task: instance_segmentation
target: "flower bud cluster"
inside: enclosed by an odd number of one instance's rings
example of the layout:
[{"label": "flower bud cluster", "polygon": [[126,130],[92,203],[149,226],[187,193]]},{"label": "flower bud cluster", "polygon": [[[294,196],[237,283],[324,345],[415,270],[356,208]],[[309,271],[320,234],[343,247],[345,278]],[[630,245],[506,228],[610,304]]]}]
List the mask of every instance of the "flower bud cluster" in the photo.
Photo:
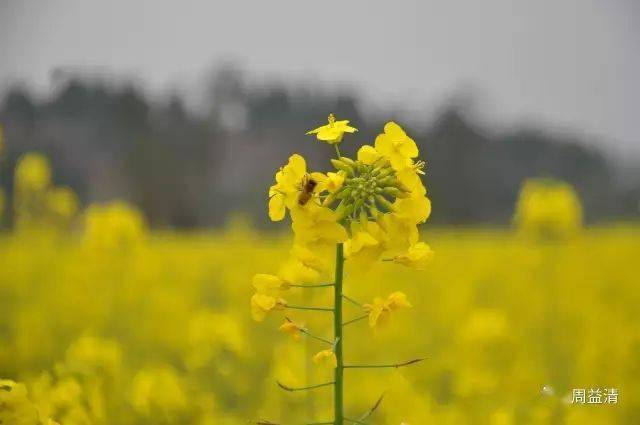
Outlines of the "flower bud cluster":
[{"label": "flower bud cluster", "polygon": [[411,191],[398,180],[396,173],[388,160],[381,158],[373,164],[368,164],[345,157],[330,160],[336,169],[345,173],[345,179],[341,188],[330,196],[325,204],[329,206],[337,202],[336,210],[339,221],[344,221],[350,218],[358,218],[363,217],[370,218],[375,220],[380,213],[393,212],[393,202],[398,198],[408,198]]}]

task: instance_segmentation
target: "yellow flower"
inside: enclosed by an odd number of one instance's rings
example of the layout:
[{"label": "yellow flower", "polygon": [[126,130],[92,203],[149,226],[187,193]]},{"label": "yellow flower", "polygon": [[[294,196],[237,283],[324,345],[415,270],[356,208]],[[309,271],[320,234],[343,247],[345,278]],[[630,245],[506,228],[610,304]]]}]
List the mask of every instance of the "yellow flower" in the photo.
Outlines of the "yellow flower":
[{"label": "yellow flower", "polygon": [[[313,251],[303,244],[295,244],[291,250],[292,257],[306,267],[311,269],[321,274],[329,271],[330,267],[327,260],[325,260],[322,256],[318,254],[317,250]],[[333,254],[332,250],[330,254]]]},{"label": "yellow flower", "polygon": [[364,221],[351,221],[351,238],[346,241],[344,247],[345,253],[345,257],[351,258],[357,255],[360,258],[365,260],[365,263],[377,260],[380,255],[383,251],[383,247],[382,243],[385,238],[384,233],[378,223],[364,219]]},{"label": "yellow flower", "polygon": [[279,297],[280,291],[288,287],[288,283],[278,276],[266,274],[256,274],[253,278],[252,283],[256,291],[251,300],[251,308],[253,320],[260,321],[264,320],[266,314],[273,310],[282,310],[286,305],[286,301]]},{"label": "yellow flower", "polygon": [[347,120],[336,121],[335,116],[331,113],[328,118],[328,124],[317,128],[306,133],[307,135],[316,134],[317,139],[331,144],[339,143],[342,140],[344,133],[353,133],[357,131],[357,129],[348,125],[349,121]]},{"label": "yellow flower", "polygon": [[302,262],[294,258],[291,258],[283,264],[279,271],[279,275],[284,283],[282,289],[285,289],[290,284],[308,284],[319,283],[320,279],[320,275],[319,271],[306,265]]},{"label": "yellow flower", "polygon": [[39,413],[37,407],[29,399],[27,390],[25,385],[21,383],[17,383],[13,381],[0,379],[0,424],[35,425],[39,423]]},{"label": "yellow flower", "polygon": [[333,243],[344,242],[347,238],[347,231],[337,221],[337,214],[331,209],[314,204],[308,204],[307,208],[298,208],[291,210],[292,224],[292,228],[295,234],[297,242],[304,243],[313,243],[324,242]]},{"label": "yellow flower", "polygon": [[279,221],[283,219],[287,208],[290,210],[298,206],[299,198],[306,177],[318,181],[327,179],[322,173],[314,173],[308,174],[306,168],[306,161],[300,154],[294,154],[289,159],[288,163],[279,170],[275,176],[276,184],[272,185],[269,190],[269,216],[272,221]]},{"label": "yellow flower", "polygon": [[388,308],[392,311],[401,308],[408,308],[413,306],[408,302],[406,294],[402,292],[396,291],[389,295],[387,299],[387,304]]},{"label": "yellow flower", "polygon": [[367,165],[371,165],[375,163],[379,159],[383,156],[372,146],[368,145],[363,145],[358,151],[357,156],[357,160]]},{"label": "yellow flower", "polygon": [[569,237],[578,233],[582,226],[583,215],[581,201],[573,187],[568,183],[558,180],[547,178],[527,179],[522,186],[516,206],[514,222],[523,234],[542,239],[558,239]]},{"label": "yellow flower", "polygon": [[364,308],[369,314],[369,323],[370,327],[375,328],[383,325],[387,323],[390,317],[391,312],[401,308],[408,308],[413,306],[407,301],[407,298],[405,294],[397,291],[389,295],[386,300],[380,297],[376,297],[371,304],[365,304]]},{"label": "yellow flower", "polygon": [[334,368],[338,367],[337,366],[337,359],[335,354],[332,349],[327,349],[319,352],[314,355],[313,360],[314,364],[324,364],[328,363],[330,365]]},{"label": "yellow flower", "polygon": [[278,298],[268,295],[260,293],[257,293],[252,296],[251,301],[251,306],[252,316],[255,321],[262,321],[270,311],[275,310],[283,310],[286,306],[286,301],[280,298]]},{"label": "yellow flower", "polygon": [[47,195],[47,199],[49,210],[56,215],[66,219],[72,217],[78,210],[78,206],[79,202],[77,196],[73,191],[73,190],[67,187],[57,187],[50,190]]},{"label": "yellow flower", "polygon": [[398,255],[392,259],[393,261],[400,264],[420,270],[423,270],[433,255],[433,252],[429,246],[423,242],[417,242],[409,247],[407,251]]},{"label": "yellow flower", "polygon": [[260,273],[253,276],[252,284],[258,293],[270,295],[277,295],[280,290],[288,289],[288,284],[285,280],[280,277],[275,275],[267,274]]},{"label": "yellow flower", "polygon": [[378,152],[386,157],[390,160],[392,166],[397,170],[402,170],[403,168],[410,167],[413,163],[411,159],[419,155],[418,149],[416,144],[405,132],[399,125],[394,122],[388,122],[384,128],[384,133],[378,135],[375,141],[375,147]]},{"label": "yellow flower", "polygon": [[345,172],[340,171],[336,173],[330,172],[327,173],[327,178],[322,188],[332,193],[340,189],[344,183],[345,177]]},{"label": "yellow flower", "polygon": [[386,306],[385,300],[380,297],[376,297],[371,304],[365,304],[364,307],[365,311],[369,313],[369,325],[373,328],[385,324],[388,320],[389,314],[389,310]]},{"label": "yellow flower", "polygon": [[15,171],[15,186],[18,191],[42,191],[49,187],[51,180],[51,168],[48,159],[43,155],[39,153],[27,153],[19,158]]},{"label": "yellow flower", "polygon": [[419,233],[416,224],[409,221],[405,218],[401,217],[396,214],[383,214],[378,219],[378,223],[385,233],[384,246],[386,255],[392,257],[407,250],[409,246],[415,244],[419,239]]},{"label": "yellow flower", "polygon": [[276,184],[272,185],[269,190],[269,215],[272,221],[279,221],[284,218],[286,207],[290,208],[297,202],[298,194],[303,179],[306,174],[306,162],[304,158],[298,154],[294,154],[289,158],[288,163],[277,172],[275,176]]},{"label": "yellow flower", "polygon": [[407,198],[398,198],[394,203],[394,214],[401,219],[413,224],[418,224],[423,223],[427,220],[431,213],[431,202],[426,196],[411,192],[413,193]]},{"label": "yellow flower", "polygon": [[298,341],[302,338],[302,331],[304,328],[304,324],[294,322],[288,319],[286,319],[284,323],[279,327],[279,330],[289,335],[293,340]]}]

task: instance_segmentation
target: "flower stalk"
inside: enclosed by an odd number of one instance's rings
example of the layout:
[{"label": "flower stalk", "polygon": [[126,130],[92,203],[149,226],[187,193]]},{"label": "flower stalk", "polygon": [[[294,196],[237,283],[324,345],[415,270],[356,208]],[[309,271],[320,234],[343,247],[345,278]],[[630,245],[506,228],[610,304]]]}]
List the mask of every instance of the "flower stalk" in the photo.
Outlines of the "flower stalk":
[{"label": "flower stalk", "polygon": [[337,363],[334,374],[334,401],[335,425],[342,425],[344,420],[343,389],[344,384],[343,377],[344,370],[343,359],[342,305],[343,293],[344,247],[342,243],[338,243],[336,247],[335,283],[334,290],[334,337],[336,341],[334,352],[336,356]]},{"label": "flower stalk", "polygon": [[[334,147],[336,158],[330,159],[333,170],[325,173],[308,171],[306,161],[301,155],[295,154],[275,173],[275,183],[269,189],[269,218],[278,222],[289,216],[295,237],[290,257],[275,274],[256,273],[252,282],[256,292],[250,301],[254,320],[263,321],[268,314],[286,309],[331,312],[333,320],[333,340],[314,335],[300,322],[286,318],[279,329],[297,342],[306,334],[308,343],[315,340],[330,346],[317,352],[312,358],[315,364],[333,367],[334,381],[294,388],[278,383],[286,391],[304,391],[333,385],[333,421],[314,423],[340,425],[347,423],[364,424],[382,402],[382,397],[363,415],[357,419],[344,413],[344,374],[346,369],[397,368],[421,362],[422,358],[391,364],[345,364],[343,327],[367,319],[371,328],[383,326],[397,310],[412,307],[405,293],[396,291],[385,297],[376,297],[370,302],[364,303],[345,294],[343,290],[345,261],[349,258],[350,264],[372,263],[380,259],[420,270],[431,258],[432,252],[427,244],[420,241],[417,227],[430,216],[431,206],[421,179],[425,162],[418,159],[418,146],[397,123],[389,122],[384,126],[384,131],[375,138],[375,145],[362,145],[354,158],[343,157],[339,146],[345,134],[351,134],[357,131],[347,120],[338,120],[331,113],[327,123],[307,133]],[[333,304],[329,307],[313,307],[313,298],[307,297],[298,305],[290,305],[283,296],[290,288],[312,289],[333,287]],[[344,308],[347,302],[360,310],[360,314],[344,321]],[[331,247],[335,247],[335,262],[332,257]],[[313,417],[313,410],[308,410],[309,417]]]}]

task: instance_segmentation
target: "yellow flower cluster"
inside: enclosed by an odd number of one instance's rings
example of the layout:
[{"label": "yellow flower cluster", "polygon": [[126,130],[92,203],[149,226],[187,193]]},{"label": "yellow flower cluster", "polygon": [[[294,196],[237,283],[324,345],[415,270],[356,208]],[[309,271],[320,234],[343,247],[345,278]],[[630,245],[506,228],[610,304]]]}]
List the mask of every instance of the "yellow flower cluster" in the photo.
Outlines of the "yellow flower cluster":
[{"label": "yellow flower cluster", "polygon": [[21,383],[17,383],[13,381],[0,379],[0,424],[23,425],[59,425],[51,419],[42,420],[36,406],[30,399],[25,385]]},{"label": "yellow flower cluster", "polygon": [[[331,258],[332,250],[336,243],[344,243],[346,258],[364,266],[378,260],[390,261],[421,270],[434,255],[427,244],[419,241],[417,226],[427,220],[431,211],[431,204],[421,177],[425,163],[416,159],[419,152],[416,144],[397,123],[389,122],[384,126],[384,131],[376,137],[374,145],[365,145],[358,149],[356,160],[341,156],[330,161],[336,170],[325,173],[308,171],[305,159],[300,154],[293,154],[285,165],[275,173],[275,182],[269,189],[269,217],[274,221],[283,220],[289,211],[295,238],[290,258],[276,275],[257,274],[252,282],[256,292],[251,300],[252,313],[255,320],[261,321],[269,311],[285,309],[287,303],[280,295],[292,284],[314,284],[328,278],[333,265]],[[348,120],[338,121],[330,114],[328,124],[307,133],[316,135],[319,140],[334,143],[341,142],[344,133],[354,133],[356,129],[347,125]]]},{"label": "yellow flower cluster", "polygon": [[555,239],[569,237],[578,233],[582,226],[583,215],[581,202],[574,188],[566,182],[549,178],[537,178],[526,180],[522,186],[516,206],[514,221],[521,233],[534,238],[543,239]]},{"label": "yellow flower cluster", "polygon": [[77,196],[70,188],[62,186],[53,186],[52,181],[52,173],[50,163],[44,155],[32,152],[26,154],[19,158],[16,166],[14,183],[15,187],[15,210],[17,227],[23,229],[35,226],[61,229],[70,225],[79,208],[79,202]]}]

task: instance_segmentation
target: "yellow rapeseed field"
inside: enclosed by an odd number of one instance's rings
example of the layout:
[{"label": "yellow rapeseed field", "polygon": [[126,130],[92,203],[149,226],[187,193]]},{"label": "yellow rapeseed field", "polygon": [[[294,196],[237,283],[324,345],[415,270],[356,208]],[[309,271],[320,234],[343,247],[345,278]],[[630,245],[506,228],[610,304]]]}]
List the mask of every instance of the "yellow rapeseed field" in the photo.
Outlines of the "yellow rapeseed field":
[{"label": "yellow rapeseed field", "polygon": [[[277,387],[276,381],[295,387],[331,379],[332,370],[314,365],[311,357],[323,348],[322,342],[306,338],[296,343],[278,329],[288,312],[272,312],[257,326],[248,302],[254,291],[250,284],[254,273],[269,271],[288,258],[293,236],[255,230],[244,217],[233,218],[223,230],[192,233],[149,231],[139,210],[120,202],[92,206],[79,213],[75,196],[66,189],[51,187],[45,163],[32,156],[16,191],[16,229],[0,236],[0,421],[1,425],[170,424],[302,424],[329,420],[333,402],[330,388],[292,394]],[[364,268],[345,266],[345,294],[362,301],[388,295],[391,288],[406,294],[412,306],[394,314],[384,326],[371,329],[366,320],[345,327],[345,357],[352,361],[380,362],[425,357],[424,361],[400,369],[345,370],[345,411],[366,412],[383,393],[385,399],[367,423],[380,424],[636,424],[640,419],[640,293],[637,269],[640,256],[640,226],[627,225],[582,228],[574,194],[560,183],[533,180],[520,198],[514,228],[436,228],[423,225],[421,237],[436,253],[425,270],[406,269],[390,262],[379,262]],[[619,392],[618,404],[571,404],[571,393],[574,388],[616,388]],[[287,302],[303,305],[330,305],[332,290],[318,287],[312,291],[288,291]],[[321,335],[331,335],[331,313],[299,311],[294,317]],[[345,319],[359,316],[363,310],[345,303]],[[538,208],[549,192],[558,208]]]}]

